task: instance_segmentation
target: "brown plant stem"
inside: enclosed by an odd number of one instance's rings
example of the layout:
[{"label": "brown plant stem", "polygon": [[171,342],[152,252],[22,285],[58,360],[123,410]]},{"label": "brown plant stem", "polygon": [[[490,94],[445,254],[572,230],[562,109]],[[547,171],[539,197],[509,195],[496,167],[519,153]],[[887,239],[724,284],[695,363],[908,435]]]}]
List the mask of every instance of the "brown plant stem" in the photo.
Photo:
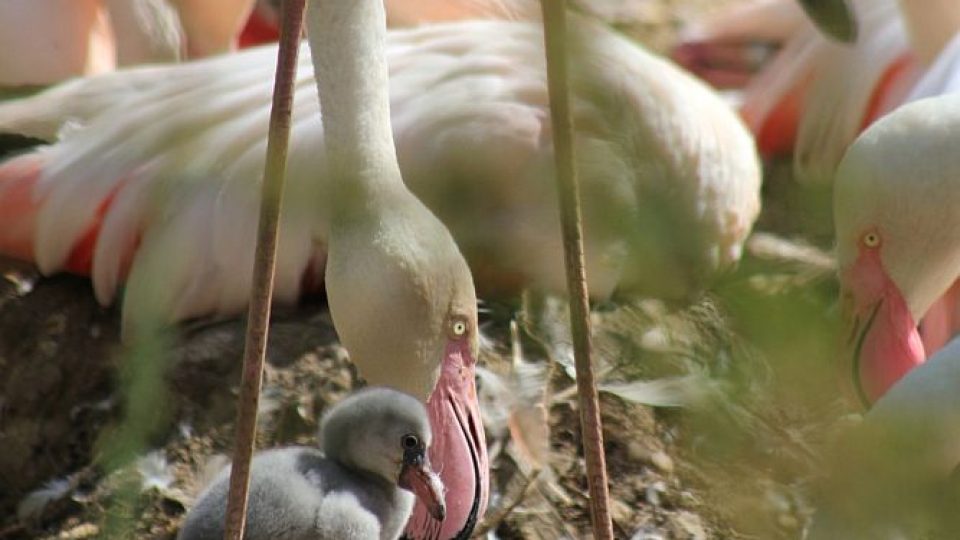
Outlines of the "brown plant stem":
[{"label": "brown plant stem", "polygon": [[593,369],[589,304],[583,245],[579,188],[574,161],[572,122],[569,105],[567,53],[566,8],[564,0],[540,0],[543,13],[549,94],[561,222],[565,258],[580,414],[581,428],[590,498],[591,520],[595,538],[605,540],[613,538],[599,401]]},{"label": "brown plant stem", "polygon": [[279,221],[288,149],[294,86],[303,24],[305,0],[284,0],[282,6],[282,24],[272,106],[269,127],[265,168],[261,191],[261,201],[250,304],[248,314],[241,385],[238,404],[233,461],[231,472],[224,539],[241,540],[245,529],[250,467],[255,441],[257,414],[267,340],[274,280]]}]

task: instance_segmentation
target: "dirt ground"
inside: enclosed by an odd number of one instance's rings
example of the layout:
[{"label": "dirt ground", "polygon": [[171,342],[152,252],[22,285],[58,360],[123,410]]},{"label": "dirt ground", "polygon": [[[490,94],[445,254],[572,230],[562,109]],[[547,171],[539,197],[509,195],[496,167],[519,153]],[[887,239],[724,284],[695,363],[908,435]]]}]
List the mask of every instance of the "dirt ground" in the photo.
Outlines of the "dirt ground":
[{"label": "dirt ground", "polygon": [[[97,307],[84,280],[67,276],[39,280],[30,269],[4,262],[7,277],[0,303],[0,362],[5,372],[0,430],[5,442],[0,458],[0,480],[6,488],[2,498],[0,538],[172,538],[193,496],[230,453],[243,324],[236,320],[185,326],[174,338],[165,380],[169,401],[149,448],[118,468],[108,465],[112,431],[123,411],[118,385],[124,376],[119,364],[130,353],[119,346],[116,310]],[[795,483],[812,479],[816,452],[803,446],[814,437],[799,431],[818,422],[798,402],[791,418],[788,397],[778,396],[780,381],[757,344],[731,327],[749,316],[736,313],[720,292],[686,309],[672,310],[653,301],[598,308],[595,318],[601,379],[608,391],[603,393],[603,420],[617,538],[796,538],[808,512],[807,493]],[[484,526],[494,538],[586,538],[589,520],[575,396],[569,370],[569,345],[562,302],[553,298],[525,299],[516,305],[485,304],[481,327],[485,334],[480,385],[493,465],[494,493]],[[260,423],[259,447],[311,443],[319,413],[357,384],[346,355],[338,345],[322,298],[275,315]],[[772,310],[783,300],[755,283],[757,297],[769,296],[767,306],[752,300],[749,309]],[[696,394],[693,408],[651,407],[634,401],[669,403]],[[668,381],[660,388],[629,387],[636,380]],[[545,402],[549,421],[545,426],[537,420]],[[549,446],[538,443],[540,433],[549,433]],[[767,269],[748,277],[777,277]],[[511,338],[511,320],[520,323]],[[786,319],[770,327],[788,326]]]},{"label": "dirt ground", "polygon": [[[823,198],[790,184],[783,167],[773,166],[765,188],[765,210],[757,229],[780,235],[756,234],[741,265],[689,306],[669,306],[650,301],[595,306],[594,319],[616,537],[638,540],[730,538],[798,538],[809,517],[821,448],[848,416],[835,386],[836,294],[830,258],[824,253],[830,224],[808,222],[826,212]],[[120,346],[118,309],[97,306],[88,281],[68,275],[42,279],[32,267],[0,260],[0,493],[0,540],[28,538],[172,538],[194,495],[231,451],[243,323],[237,320],[192,323],[170,332],[158,346],[164,361],[153,388],[137,388],[147,403],[162,404],[139,413],[157,429],[141,434],[147,448],[128,449],[116,428],[124,410],[125,359],[143,354]],[[492,460],[493,495],[479,538],[587,538],[589,519],[565,313],[558,299],[527,297],[481,305],[484,338],[479,381]],[[320,412],[359,383],[335,336],[323,298],[312,298],[274,314],[260,422],[259,447],[311,443]],[[721,5],[707,0],[636,0],[625,29],[662,51],[684,21]]]}]

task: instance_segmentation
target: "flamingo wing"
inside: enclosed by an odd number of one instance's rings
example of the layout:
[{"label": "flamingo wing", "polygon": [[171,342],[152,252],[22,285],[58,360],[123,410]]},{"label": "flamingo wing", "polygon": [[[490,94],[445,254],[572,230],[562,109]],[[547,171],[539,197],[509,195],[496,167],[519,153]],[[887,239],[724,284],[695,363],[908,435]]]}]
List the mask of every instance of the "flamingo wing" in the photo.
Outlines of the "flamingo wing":
[{"label": "flamingo wing", "polygon": [[[0,251],[33,258],[46,274],[67,269],[91,274],[98,300],[109,304],[125,279],[124,314],[149,311],[166,320],[236,312],[245,305],[248,292],[276,48],[268,46],[181,65],[143,67],[72,81],[35,96],[0,105],[0,130],[46,139],[53,143],[0,165],[0,208],[20,208],[1,217],[19,215],[17,232],[0,236]],[[735,260],[759,209],[759,168],[750,135],[731,109],[705,86],[670,64],[595,24],[577,19],[581,57],[574,74],[574,108],[587,220],[587,243],[598,297],[624,284],[643,292],[683,294]],[[448,225],[473,266],[481,287],[487,277],[505,279],[511,287],[532,281],[562,286],[561,247],[553,204],[552,151],[541,34],[534,23],[477,21],[434,25],[391,32],[388,43],[394,128],[400,162],[407,183]],[[326,233],[322,137],[309,52],[304,48],[299,67],[276,284],[278,299],[290,301],[322,278]]]}]

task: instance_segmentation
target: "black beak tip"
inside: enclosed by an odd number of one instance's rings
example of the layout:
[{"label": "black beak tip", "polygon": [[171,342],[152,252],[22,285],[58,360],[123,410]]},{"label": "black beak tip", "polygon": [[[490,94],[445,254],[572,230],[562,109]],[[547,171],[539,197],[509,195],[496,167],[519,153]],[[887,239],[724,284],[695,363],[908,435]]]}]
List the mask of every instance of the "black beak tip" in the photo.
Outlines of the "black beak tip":
[{"label": "black beak tip", "polygon": [[842,43],[852,43],[857,40],[858,30],[858,24],[853,11],[847,0],[798,0],[804,10],[822,33]]}]

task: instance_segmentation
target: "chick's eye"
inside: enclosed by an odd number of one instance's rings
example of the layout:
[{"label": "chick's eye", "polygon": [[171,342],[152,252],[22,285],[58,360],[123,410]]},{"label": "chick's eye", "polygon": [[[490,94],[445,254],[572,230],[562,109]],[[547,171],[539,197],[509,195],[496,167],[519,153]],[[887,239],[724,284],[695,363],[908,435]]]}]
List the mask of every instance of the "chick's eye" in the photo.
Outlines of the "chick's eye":
[{"label": "chick's eye", "polygon": [[419,440],[416,436],[411,434],[407,434],[402,437],[401,441],[402,447],[406,450],[413,450],[419,448],[420,445]]},{"label": "chick's eye", "polygon": [[879,246],[881,241],[879,234],[876,232],[868,232],[863,236],[862,241],[865,246],[870,248],[874,248]]}]

